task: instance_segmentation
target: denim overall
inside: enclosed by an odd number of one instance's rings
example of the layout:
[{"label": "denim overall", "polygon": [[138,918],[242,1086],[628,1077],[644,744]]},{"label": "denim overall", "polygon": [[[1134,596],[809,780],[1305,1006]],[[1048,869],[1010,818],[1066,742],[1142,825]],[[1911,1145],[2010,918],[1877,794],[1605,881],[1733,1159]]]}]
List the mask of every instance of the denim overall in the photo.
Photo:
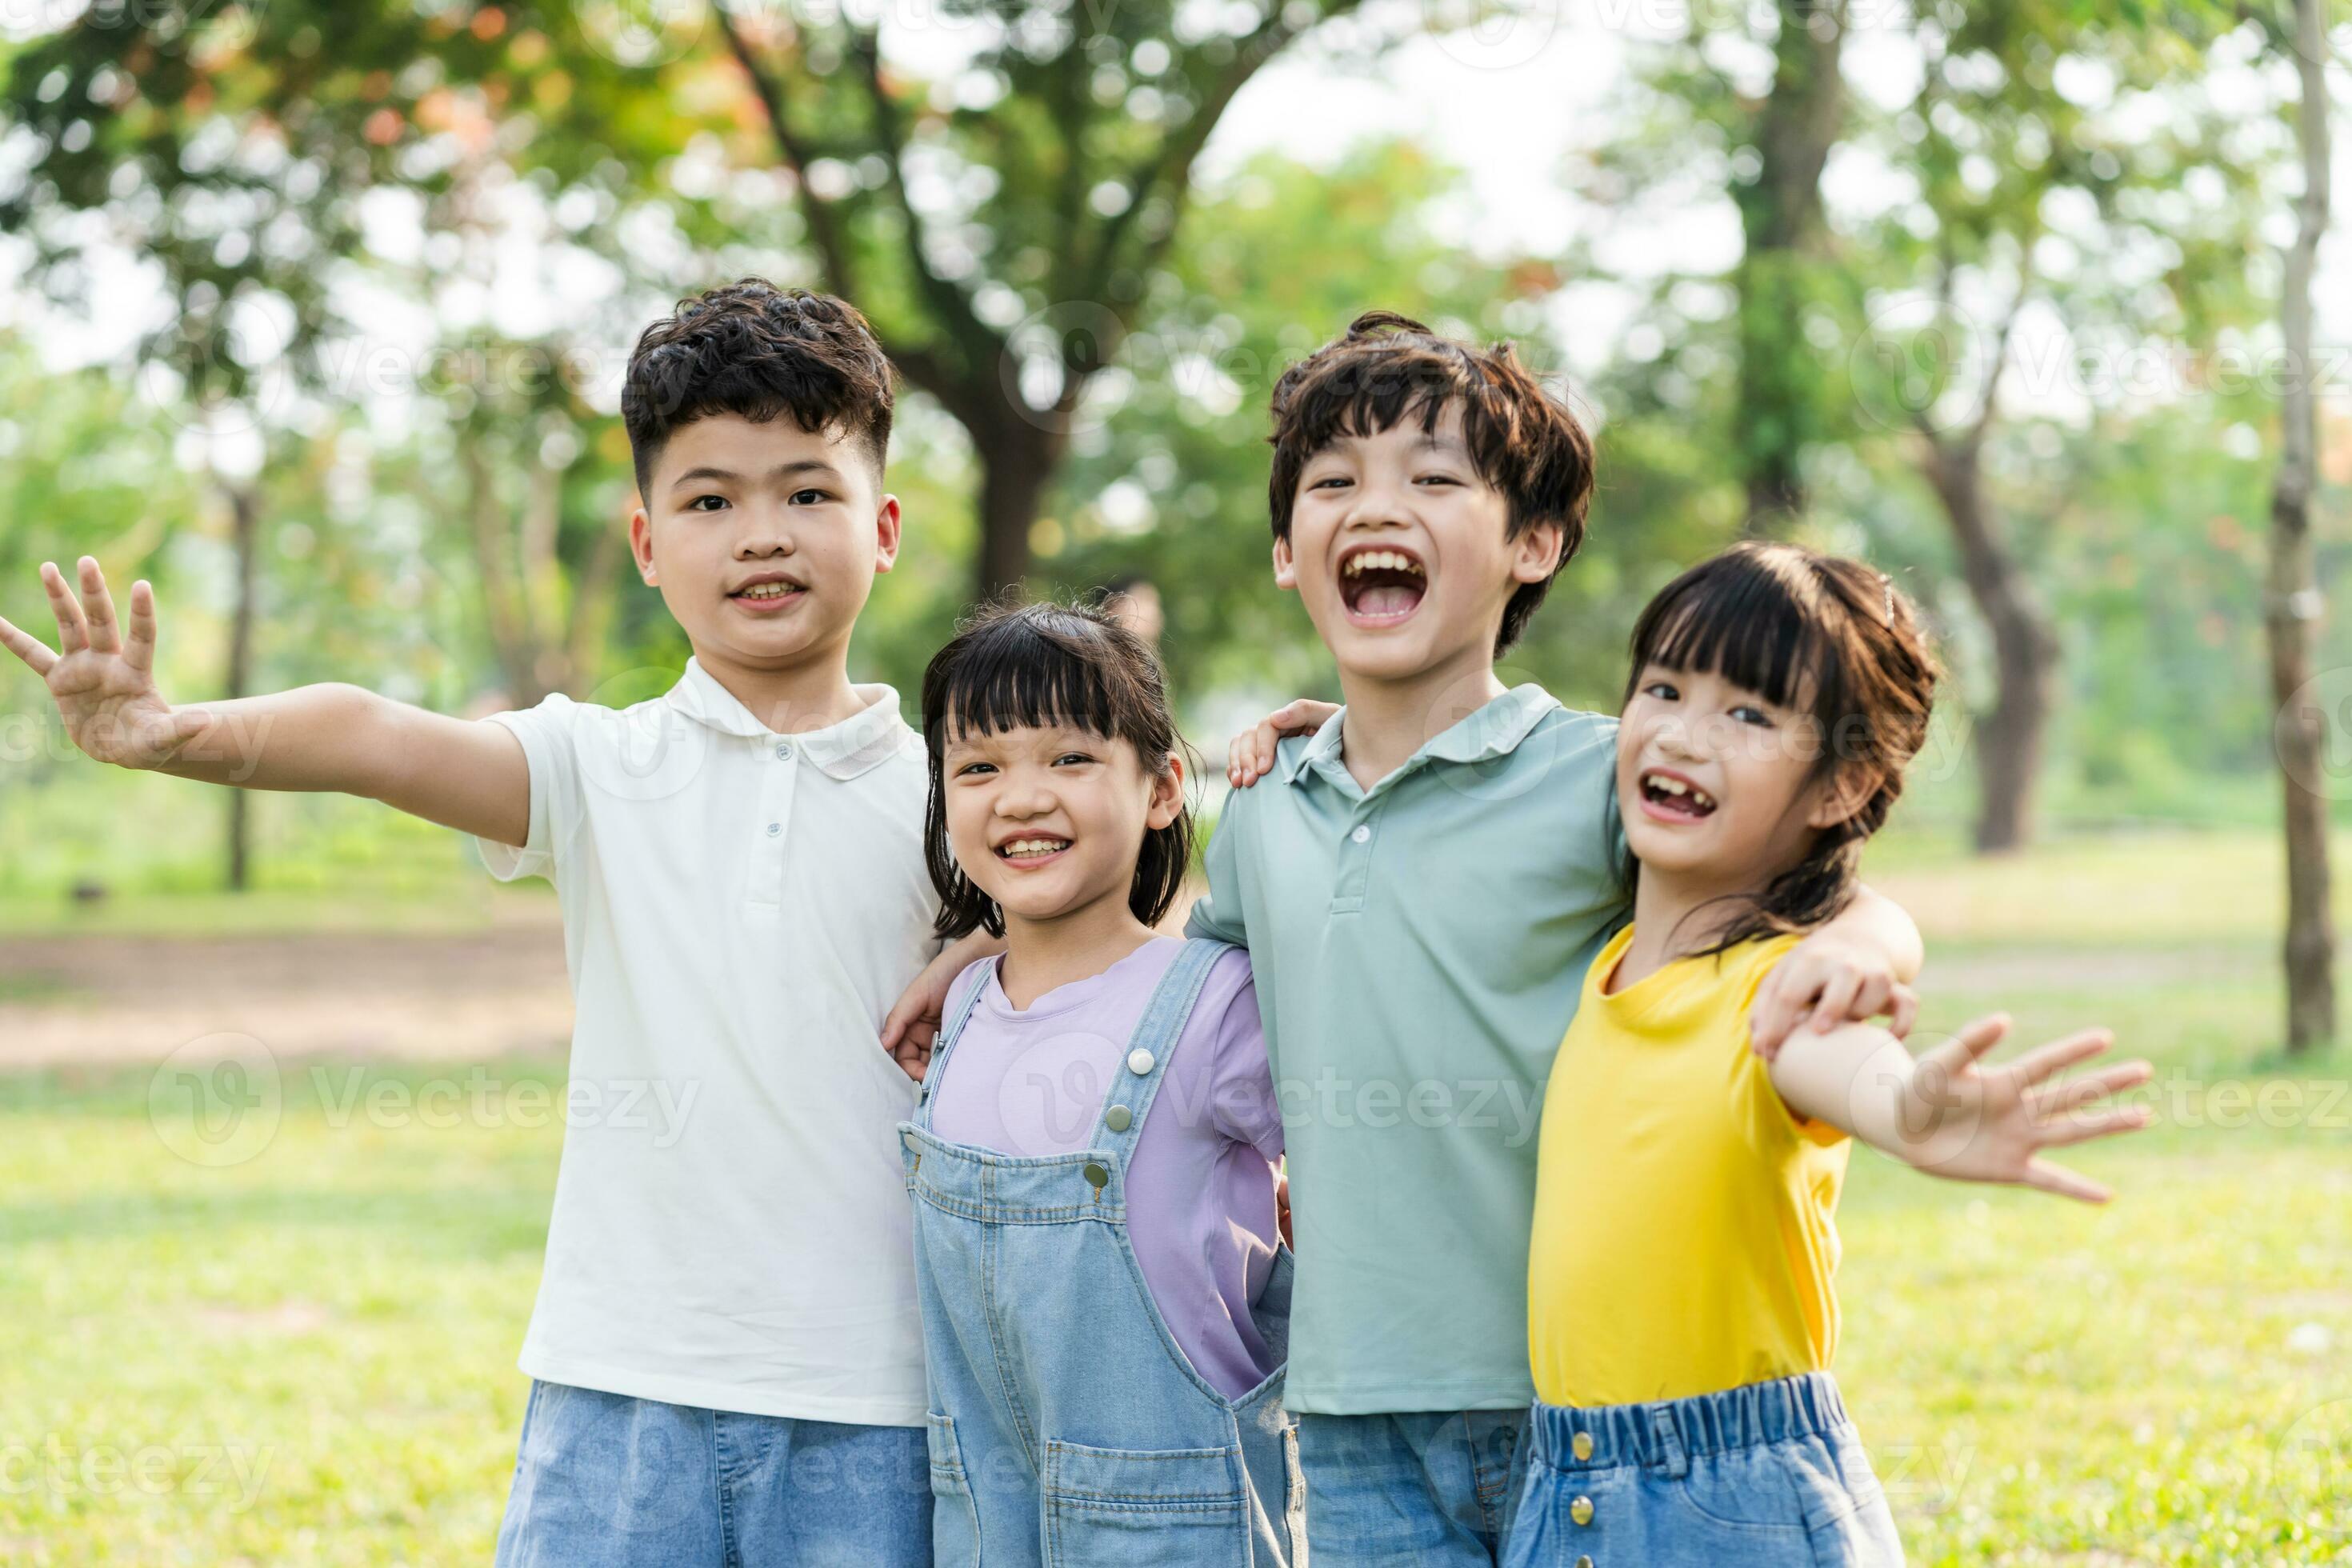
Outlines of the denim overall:
[{"label": "denim overall", "polygon": [[[1148,1003],[1084,1152],[1022,1158],[942,1141],[932,1132],[929,1097],[978,998],[976,986],[940,1037],[914,1120],[901,1124],[932,1410],[928,1417],[936,1563],[942,1568],[1287,1568],[1304,1556],[1304,1489],[1298,1479],[1295,1428],[1281,1404],[1282,1370],[1233,1401],[1201,1378],[1171,1336],[1150,1294],[1125,1226],[1127,1169],[1188,1017],[1223,943],[1190,940]],[[1254,1317],[1267,1347],[1286,1359],[1292,1258],[1281,1247]]]}]

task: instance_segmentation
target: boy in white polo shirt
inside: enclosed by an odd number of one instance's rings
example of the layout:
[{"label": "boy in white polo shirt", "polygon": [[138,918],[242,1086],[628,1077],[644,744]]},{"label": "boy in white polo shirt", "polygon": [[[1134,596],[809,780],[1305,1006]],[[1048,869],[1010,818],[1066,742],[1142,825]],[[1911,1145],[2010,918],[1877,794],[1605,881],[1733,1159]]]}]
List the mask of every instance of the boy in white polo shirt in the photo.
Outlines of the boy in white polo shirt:
[{"label": "boy in white polo shirt", "polygon": [[571,1078],[613,1105],[632,1095],[673,1115],[583,1118],[568,1124],[541,1287],[520,1363],[534,1381],[498,1560],[507,1564],[929,1563],[930,1511],[921,1346],[896,1126],[913,1108],[916,1089],[880,1045],[885,1013],[940,951],[920,839],[926,769],[893,689],[848,682],[846,647],[877,574],[892,569],[900,540],[899,503],[880,486],[893,411],[892,370],[860,314],[843,301],[748,280],[687,301],[639,339],[622,398],[643,504],[630,521],[635,563],[687,633],[695,656],[667,695],[619,712],[552,697],[535,709],[468,723],[340,685],[175,708],[154,687],[154,595],[137,583],[122,626],[95,560],[79,562],[78,595],[53,564],[42,568],[60,640],[58,651],[0,620],[0,642],[43,676],[78,746],[99,760],[215,783],[362,795],[478,837],[495,876],[548,875],[559,889],[577,1009]]}]

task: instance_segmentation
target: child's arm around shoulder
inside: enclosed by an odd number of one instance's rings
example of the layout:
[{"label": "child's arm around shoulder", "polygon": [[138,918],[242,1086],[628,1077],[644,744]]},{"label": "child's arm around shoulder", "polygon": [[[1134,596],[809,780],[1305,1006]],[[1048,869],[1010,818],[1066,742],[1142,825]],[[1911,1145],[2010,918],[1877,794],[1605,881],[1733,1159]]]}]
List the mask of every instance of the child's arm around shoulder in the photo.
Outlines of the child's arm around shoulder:
[{"label": "child's arm around shoulder", "polygon": [[2059,1071],[2106,1052],[2113,1038],[2105,1029],[2084,1030],[2000,1066],[1987,1066],[1982,1058],[2008,1034],[2011,1020],[1998,1014],[1969,1023],[1955,1037],[1915,1058],[1892,1033],[1864,1023],[1848,1023],[1823,1033],[1804,1029],[1793,1034],[1768,1067],[1771,1081],[1791,1113],[1835,1127],[1926,1173],[1957,1180],[2020,1184],[2095,1204],[2109,1201],[2110,1190],[2041,1156],[2048,1149],[2139,1130],[2151,1117],[2147,1106],[2092,1106],[2147,1081],[2153,1070],[2146,1060],[2120,1063],[2060,1084],[2050,1081]]},{"label": "child's arm around shoulder", "polygon": [[1809,1017],[1814,1032],[1826,1032],[1845,1024],[1889,1015],[1891,1034],[1897,1039],[1908,1035],[1918,1004],[1910,985],[1924,963],[1924,943],[1916,923],[1901,907],[1865,886],[1858,888],[1845,910],[1813,931],[1776,965],[1759,992],[1749,1013],[1750,1039],[1757,1052],[1769,1060]]},{"label": "child's arm around shoulder", "polygon": [[60,639],[58,650],[0,619],[0,644],[43,679],[75,745],[97,761],[230,786],[288,791],[336,792],[374,798],[415,816],[496,842],[522,846],[530,826],[530,769],[520,740],[496,723],[462,721],[393,701],[354,685],[318,685],[265,697],[175,707],[163,697],[152,675],[158,626],[152,590],[143,580],[133,586],[127,626],[121,625],[96,560],[85,556],[79,564],[79,600],[53,563],[41,570]]}]

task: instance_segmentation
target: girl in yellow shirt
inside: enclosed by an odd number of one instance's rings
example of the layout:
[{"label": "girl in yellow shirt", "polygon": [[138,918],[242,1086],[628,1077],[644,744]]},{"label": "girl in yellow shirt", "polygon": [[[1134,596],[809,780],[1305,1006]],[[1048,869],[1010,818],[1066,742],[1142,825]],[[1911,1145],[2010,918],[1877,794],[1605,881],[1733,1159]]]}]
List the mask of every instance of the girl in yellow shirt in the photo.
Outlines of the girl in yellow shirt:
[{"label": "girl in yellow shirt", "polygon": [[1633,921],[1596,958],[1546,1090],[1530,1272],[1530,1355],[1538,1395],[1524,1444],[1505,1568],[1900,1563],[1903,1555],[1887,1506],[1828,1370],[1837,1339],[1835,1205],[1853,1137],[1948,1178],[2021,1184],[2095,1203],[2110,1195],[2041,1151],[2145,1125],[2146,1110],[2098,1105],[2150,1076],[2147,1063],[2118,1065],[2053,1087],[2053,1075],[2108,1048],[2104,1031],[2083,1032],[1997,1068],[1981,1062],[2009,1026],[1989,1017],[1915,1060],[1895,1033],[1862,1024],[1797,1031],[1769,1064],[1749,1048],[1747,1018],[1759,984],[1782,953],[1853,898],[1860,847],[1884,824],[1926,734],[1937,676],[1913,606],[1875,570],[1791,545],[1746,543],[1701,564],[1667,587],[1640,617],[1617,750],[1617,795],[1638,871]]}]

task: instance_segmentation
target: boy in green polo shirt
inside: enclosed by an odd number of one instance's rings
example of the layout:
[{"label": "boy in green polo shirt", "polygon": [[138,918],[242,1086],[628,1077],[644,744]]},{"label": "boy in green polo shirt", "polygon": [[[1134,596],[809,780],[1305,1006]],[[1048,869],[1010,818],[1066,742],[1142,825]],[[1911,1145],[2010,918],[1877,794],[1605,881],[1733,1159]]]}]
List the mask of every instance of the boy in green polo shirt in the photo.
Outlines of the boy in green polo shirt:
[{"label": "boy in green polo shirt", "polygon": [[[1209,894],[1192,912],[1189,932],[1248,945],[1286,1130],[1297,1264],[1286,1402],[1298,1415],[1310,1554],[1319,1566],[1492,1564],[1499,1550],[1510,1460],[1531,1395],[1524,1314],[1541,1089],[1592,956],[1629,915],[1628,858],[1614,800],[1614,719],[1566,710],[1536,685],[1506,689],[1494,670],[1581,540],[1593,477],[1590,437],[1501,346],[1483,352],[1377,311],[1283,375],[1275,392],[1271,499],[1276,583],[1297,594],[1338,666],[1346,703],[1312,734],[1236,762],[1238,784],[1206,855]],[[1885,900],[1866,899],[1781,964],[1757,1016],[1871,1016],[1900,1003],[1921,958],[1916,928]]]}]

